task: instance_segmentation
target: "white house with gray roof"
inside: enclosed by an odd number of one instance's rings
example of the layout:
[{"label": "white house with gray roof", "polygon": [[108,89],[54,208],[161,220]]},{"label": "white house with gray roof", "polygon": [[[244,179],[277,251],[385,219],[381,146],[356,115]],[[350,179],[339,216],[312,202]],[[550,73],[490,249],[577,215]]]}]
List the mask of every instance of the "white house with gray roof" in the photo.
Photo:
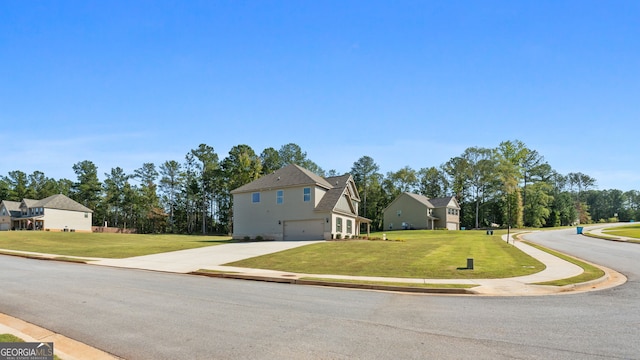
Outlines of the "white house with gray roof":
[{"label": "white house with gray roof", "polygon": [[291,164],[232,191],[233,199],[233,238],[240,239],[247,237],[253,239],[260,235],[263,239],[280,240],[327,240],[333,238],[360,235],[360,224],[366,224],[369,230],[370,220],[359,216],[360,198],[352,176],[348,174],[340,176],[323,178],[300,166]]},{"label": "white house with gray roof", "polygon": [[459,218],[460,207],[454,196],[430,199],[422,195],[405,192],[392,201],[383,211],[383,222],[385,230],[422,229],[437,229],[460,230],[460,216]]},{"label": "white house with gray roof", "polygon": [[62,194],[57,194],[41,200],[24,199],[20,202],[3,200],[0,204],[0,230],[36,230],[59,231],[67,231],[92,232],[92,217],[93,211]]}]

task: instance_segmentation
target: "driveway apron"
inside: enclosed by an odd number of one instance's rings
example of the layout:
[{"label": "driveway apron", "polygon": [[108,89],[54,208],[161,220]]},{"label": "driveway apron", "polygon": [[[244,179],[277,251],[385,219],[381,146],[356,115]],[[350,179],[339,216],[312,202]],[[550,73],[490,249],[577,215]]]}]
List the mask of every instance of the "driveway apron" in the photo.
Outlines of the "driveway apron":
[{"label": "driveway apron", "polygon": [[231,262],[286,250],[322,241],[267,241],[265,242],[253,242],[233,243],[178,251],[120,259],[103,259],[89,262],[92,264],[116,267],[146,269],[150,270],[183,273],[187,273],[201,269],[210,268]]}]

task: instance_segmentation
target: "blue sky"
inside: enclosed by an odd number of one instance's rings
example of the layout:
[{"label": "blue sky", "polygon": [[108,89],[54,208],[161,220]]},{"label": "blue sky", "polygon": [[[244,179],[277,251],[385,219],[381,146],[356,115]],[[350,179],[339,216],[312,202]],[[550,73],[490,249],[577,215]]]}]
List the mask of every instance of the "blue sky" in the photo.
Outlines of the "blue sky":
[{"label": "blue sky", "polygon": [[111,1],[29,1],[7,0],[0,2],[0,140],[3,147],[0,173],[43,171],[48,177],[76,179],[71,166],[82,160],[94,161],[101,175],[120,165],[128,174],[146,162],[183,161],[185,154],[203,142],[213,147],[222,159],[234,145],[247,144],[259,154],[264,148],[296,143],[322,168],[346,173],[360,156],[370,155],[385,173],[409,166],[416,169],[438,166],[472,146],[495,148],[501,141],[518,139],[539,152],[558,173],[581,172],[598,179],[598,189],[640,190],[640,169],[638,163],[640,124],[640,2],[634,1]]}]

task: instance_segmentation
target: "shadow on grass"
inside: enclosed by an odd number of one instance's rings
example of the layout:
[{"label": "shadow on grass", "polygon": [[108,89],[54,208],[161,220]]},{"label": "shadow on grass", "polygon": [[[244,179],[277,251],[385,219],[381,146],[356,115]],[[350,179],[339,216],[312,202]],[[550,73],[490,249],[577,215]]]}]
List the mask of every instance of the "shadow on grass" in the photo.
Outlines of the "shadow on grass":
[{"label": "shadow on grass", "polygon": [[230,239],[226,239],[228,240],[201,240],[196,242],[201,243],[212,243],[223,244],[240,242],[241,241]]},{"label": "shadow on grass", "polygon": [[226,240],[201,240],[196,242],[203,243],[212,243],[223,244],[240,243],[244,243],[265,242],[272,242],[276,240],[253,240],[233,239],[228,239]]}]

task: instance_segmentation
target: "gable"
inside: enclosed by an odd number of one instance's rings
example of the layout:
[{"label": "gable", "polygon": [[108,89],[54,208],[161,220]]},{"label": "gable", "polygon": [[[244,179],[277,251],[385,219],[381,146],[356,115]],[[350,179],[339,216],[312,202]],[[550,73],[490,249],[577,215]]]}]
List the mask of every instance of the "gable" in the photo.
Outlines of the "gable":
[{"label": "gable", "polygon": [[20,215],[21,209],[20,211],[21,202],[12,201],[6,200],[2,200],[2,205],[8,215],[13,216],[20,216]]},{"label": "gable", "polygon": [[406,192],[401,194],[392,201],[383,211],[383,213],[390,209],[394,208],[403,204],[409,203],[413,203],[417,204],[426,208],[432,208],[434,207],[430,202],[428,198],[422,195],[411,193]]},{"label": "gable", "polygon": [[428,200],[433,204],[434,208],[449,208],[460,209],[460,207],[455,197],[454,196],[450,196],[448,197],[436,198]]}]

